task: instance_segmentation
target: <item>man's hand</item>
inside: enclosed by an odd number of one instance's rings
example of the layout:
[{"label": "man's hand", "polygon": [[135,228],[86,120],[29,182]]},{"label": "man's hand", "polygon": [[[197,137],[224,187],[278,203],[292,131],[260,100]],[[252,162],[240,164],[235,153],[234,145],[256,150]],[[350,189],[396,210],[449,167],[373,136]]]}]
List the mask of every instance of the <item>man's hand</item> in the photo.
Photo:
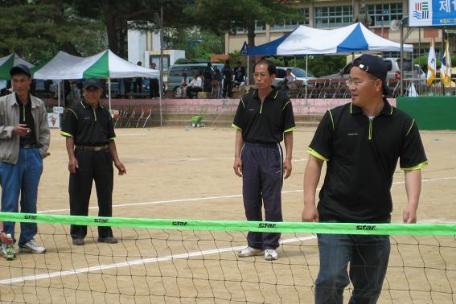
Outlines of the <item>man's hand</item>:
[{"label": "man's hand", "polygon": [[118,170],[118,174],[121,175],[127,174],[126,173],[126,168],[122,162],[118,161],[116,162],[114,162],[114,164]]},{"label": "man's hand", "polygon": [[23,137],[30,133],[30,128],[28,128],[26,124],[19,124],[13,129],[13,133],[21,137]]},{"label": "man's hand", "polygon": [[403,213],[403,222],[407,224],[414,223],[416,223],[417,219],[416,208],[408,205],[404,208]]},{"label": "man's hand", "polygon": [[234,163],[233,166],[234,171],[237,176],[242,177],[242,161],[240,157],[235,157]]},{"label": "man's hand", "polygon": [[77,169],[78,169],[78,162],[76,158],[77,157],[72,157],[69,159],[68,168],[68,169],[71,174],[75,174]]},{"label": "man's hand", "polygon": [[305,206],[302,212],[302,221],[305,222],[318,222],[319,220],[319,214],[317,209],[314,205],[309,207],[307,206]]},{"label": "man's hand", "polygon": [[283,163],[284,175],[284,179],[286,179],[291,175],[292,167],[291,159],[286,158]]}]

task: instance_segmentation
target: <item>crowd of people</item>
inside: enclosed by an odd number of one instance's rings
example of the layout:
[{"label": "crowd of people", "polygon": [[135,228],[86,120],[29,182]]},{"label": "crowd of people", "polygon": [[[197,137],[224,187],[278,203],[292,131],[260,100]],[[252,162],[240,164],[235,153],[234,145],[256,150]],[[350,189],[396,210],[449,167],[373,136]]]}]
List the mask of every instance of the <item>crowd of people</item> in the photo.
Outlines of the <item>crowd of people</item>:
[{"label": "crowd of people", "polygon": [[[415,223],[421,188],[421,170],[428,162],[415,120],[400,110],[391,106],[386,98],[388,91],[386,80],[387,66],[380,58],[370,55],[363,55],[354,61],[347,84],[352,96],[351,102],[327,111],[320,123],[307,150],[309,156],[304,175],[304,205],[301,220],[311,222],[390,223],[393,204],[391,194],[392,180],[398,160],[404,172],[407,203],[402,213],[403,223]],[[275,66],[267,60],[260,60],[254,67],[255,88],[241,98],[233,122],[235,131],[233,171],[242,179],[243,202],[247,221],[283,221],[281,192],[284,180],[292,174],[293,134],[295,124],[292,104],[286,92],[272,86],[276,72]],[[2,189],[1,208],[2,212],[19,212],[36,213],[38,185],[50,140],[44,103],[29,93],[31,74],[26,66],[15,66],[10,71],[14,92],[0,98],[0,182]],[[97,79],[87,79],[83,84],[81,100],[66,110],[61,133],[66,139],[68,158],[70,205],[71,215],[87,215],[91,188],[94,180],[97,188],[99,216],[112,216],[113,164],[121,175],[126,173],[126,168],[117,155],[114,127],[109,112],[99,103],[103,87]],[[343,290],[351,282],[353,286],[350,303],[376,303],[381,291],[388,263],[390,244],[388,236],[364,235],[318,234],[320,269],[315,285],[315,303],[342,303]],[[265,260],[272,261],[279,259],[280,233],[248,232],[247,246],[238,252],[239,258],[263,255]],[[21,233],[18,241],[19,251],[43,254],[47,249],[35,240],[37,230],[36,223],[21,223]],[[0,234],[1,252],[9,261],[15,258],[15,244],[14,223],[6,221]],[[187,95],[212,87],[212,67],[209,63],[203,76],[196,74],[186,87]],[[82,246],[87,233],[86,226],[72,225],[70,232],[74,246]],[[118,242],[110,227],[99,227],[98,242],[113,244]],[[227,62],[221,73],[226,78],[223,87],[228,95],[230,82],[240,80]],[[326,161],[326,175],[317,200],[316,193],[323,165]],[[280,147],[283,140],[285,151]]]},{"label": "crowd of people", "polygon": [[182,73],[182,78],[177,95],[181,97],[193,98],[197,98],[199,92],[208,92],[208,97],[219,98],[231,98],[232,96],[233,87],[245,85],[246,79],[246,71],[239,60],[235,69],[231,68],[230,61],[226,61],[222,69],[221,70],[215,65],[208,63],[202,72],[197,70],[193,72],[190,79],[189,75],[185,72]]}]

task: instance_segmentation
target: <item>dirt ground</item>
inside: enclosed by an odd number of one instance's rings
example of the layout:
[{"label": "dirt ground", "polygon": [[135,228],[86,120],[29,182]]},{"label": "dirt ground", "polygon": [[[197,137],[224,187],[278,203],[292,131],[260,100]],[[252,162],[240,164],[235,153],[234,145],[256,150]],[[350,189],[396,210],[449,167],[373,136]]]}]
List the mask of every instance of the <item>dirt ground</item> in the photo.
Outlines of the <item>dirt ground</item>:
[{"label": "dirt ground", "polygon": [[[313,284],[318,271],[318,252],[314,236],[304,235],[283,235],[284,244],[279,251],[280,260],[267,263],[262,257],[237,259],[235,249],[245,245],[245,234],[238,232],[208,232],[144,230],[121,228],[113,229],[122,242],[116,245],[97,244],[97,229],[90,229],[86,246],[72,247],[67,226],[39,224],[39,239],[49,250],[42,256],[21,254],[12,263],[0,259],[0,303],[7,303],[275,303],[313,303]],[[118,129],[116,141],[120,157],[127,168],[127,176],[115,176],[113,216],[124,217],[227,220],[245,220],[241,192],[241,179],[235,176],[232,169],[234,150],[234,130],[227,128],[207,128],[172,127],[144,129]],[[393,237],[390,265],[379,303],[456,303],[456,238],[452,237]],[[429,162],[423,173],[424,179],[419,211],[419,222],[455,223],[456,179],[456,137],[454,132],[423,131],[422,135]],[[39,212],[54,214],[69,214],[67,158],[64,139],[53,129],[50,152],[51,156],[44,161],[44,171],[40,185],[38,204]],[[299,221],[303,201],[302,182],[307,156],[305,151],[314,132],[313,128],[301,128],[295,132],[292,175],[283,185],[283,208],[285,221]],[[401,222],[401,211],[406,201],[402,170],[397,170],[392,189],[394,205],[393,222]],[[97,215],[95,188],[93,188],[90,215]]]}]

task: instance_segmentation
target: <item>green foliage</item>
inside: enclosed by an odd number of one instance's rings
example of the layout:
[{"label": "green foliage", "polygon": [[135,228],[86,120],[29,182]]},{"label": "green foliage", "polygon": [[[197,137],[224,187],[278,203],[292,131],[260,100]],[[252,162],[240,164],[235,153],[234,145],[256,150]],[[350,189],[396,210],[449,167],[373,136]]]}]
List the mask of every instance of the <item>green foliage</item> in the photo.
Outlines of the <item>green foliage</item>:
[{"label": "green foliage", "polygon": [[[308,71],[316,77],[319,77],[336,73],[340,71],[346,64],[346,60],[345,56],[338,56],[314,55],[308,57]],[[298,57],[272,57],[266,58],[278,66],[287,66],[298,67],[306,70],[306,61],[305,56],[300,56]]]},{"label": "green foliage", "polygon": [[240,63],[244,66],[246,66],[247,63],[246,60],[247,57],[244,56],[240,54],[240,51],[236,51],[229,54],[230,58],[231,65],[238,63],[236,62],[242,62]]},{"label": "green foliage", "polygon": [[246,27],[256,20],[262,22],[272,23],[274,20],[287,18],[291,16],[296,18],[296,11],[287,5],[275,0],[245,0],[241,1],[225,0],[195,0],[193,5],[188,5],[184,11],[193,17],[195,23],[221,33],[232,29],[234,25]]},{"label": "green foliage", "polygon": [[71,10],[65,7],[52,4],[22,4],[3,7],[0,11],[0,49],[0,55],[5,55],[14,52],[28,60],[35,63],[40,63],[46,61],[56,54],[60,49],[75,54],[92,54],[104,48],[103,43],[103,36],[101,24],[95,21],[80,18],[72,14]]},{"label": "green foliage", "polygon": [[[66,0],[71,3],[79,15],[99,20],[105,24],[109,47],[111,50],[122,57],[127,57],[127,34],[128,28],[145,29],[157,29],[163,27],[166,33],[172,29],[185,27],[191,24],[190,18],[181,12],[187,4],[192,2],[192,0],[131,0],[127,1],[123,0],[106,0],[102,1],[84,0]],[[163,9],[163,25],[160,24],[160,13],[162,7]]]},{"label": "green foliage", "polygon": [[[346,57],[338,55],[331,56],[319,55],[317,56],[310,56],[308,61],[308,65],[309,69],[315,77],[319,77],[339,72],[346,64]],[[301,59],[298,66],[302,68],[305,67],[305,59]]]},{"label": "green foliage", "polygon": [[[419,64],[423,70],[423,71],[427,72],[427,68],[428,54],[427,54],[416,58],[413,60],[414,64]],[[453,67],[456,66],[456,55],[452,55],[451,58],[451,62]],[[438,56],[437,59],[437,65],[436,63],[437,69],[440,69],[441,65],[441,56]]]},{"label": "green foliage", "polygon": [[224,45],[223,36],[207,31],[200,31],[196,29],[184,29],[180,30],[177,30],[173,35],[168,37],[167,45],[169,48],[178,49],[182,49],[186,51],[186,57],[191,60],[207,61],[210,59],[210,55],[215,54],[220,54],[224,52]]}]

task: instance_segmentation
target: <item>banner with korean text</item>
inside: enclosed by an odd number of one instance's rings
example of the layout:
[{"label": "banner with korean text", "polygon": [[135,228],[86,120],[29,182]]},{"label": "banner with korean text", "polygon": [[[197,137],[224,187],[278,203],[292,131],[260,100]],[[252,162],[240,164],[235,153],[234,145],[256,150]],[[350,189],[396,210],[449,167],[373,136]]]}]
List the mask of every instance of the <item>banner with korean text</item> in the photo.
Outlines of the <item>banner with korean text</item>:
[{"label": "banner with korean text", "polygon": [[456,0],[409,0],[409,27],[437,27],[456,26]]}]

